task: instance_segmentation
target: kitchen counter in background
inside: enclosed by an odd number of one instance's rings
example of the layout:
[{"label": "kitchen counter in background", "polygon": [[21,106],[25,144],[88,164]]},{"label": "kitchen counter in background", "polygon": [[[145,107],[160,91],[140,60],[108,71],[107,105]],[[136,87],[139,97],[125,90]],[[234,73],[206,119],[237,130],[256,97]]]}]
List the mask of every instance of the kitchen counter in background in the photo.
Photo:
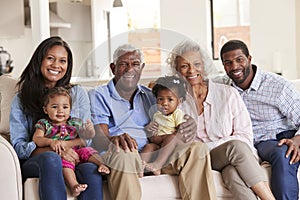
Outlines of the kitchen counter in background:
[{"label": "kitchen counter in background", "polygon": [[[72,77],[71,79],[71,83],[83,85],[81,86],[88,86],[93,87],[99,85],[100,85],[108,83],[109,80],[102,80],[98,78],[94,77]],[[141,84],[147,86],[151,81],[155,81],[158,77],[142,77],[140,81]]]}]

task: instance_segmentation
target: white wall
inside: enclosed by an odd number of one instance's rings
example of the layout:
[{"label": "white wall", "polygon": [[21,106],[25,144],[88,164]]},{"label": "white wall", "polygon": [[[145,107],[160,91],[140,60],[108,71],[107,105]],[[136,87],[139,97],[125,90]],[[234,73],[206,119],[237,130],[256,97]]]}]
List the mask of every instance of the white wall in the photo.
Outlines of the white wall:
[{"label": "white wall", "polygon": [[211,39],[210,21],[210,5],[208,0],[187,0],[183,1],[179,0],[162,0],[161,3],[161,29],[169,29],[171,30],[187,36],[196,41],[206,46],[210,51],[211,45],[207,42]]},{"label": "white wall", "polygon": [[300,77],[300,55],[299,57],[300,53],[300,1],[296,1],[296,7],[295,5],[296,15],[296,49],[297,61],[298,77]]},{"label": "white wall", "polygon": [[[272,69],[274,54],[280,55],[283,75],[289,79],[293,79],[297,78],[296,47],[296,15],[295,6],[296,0],[262,0],[258,1],[250,1],[250,15],[251,31],[250,35],[251,39],[251,53],[253,57],[253,62],[265,70],[272,71]],[[211,51],[210,17],[209,10],[209,0],[188,0],[184,1],[176,0],[163,0],[161,3],[161,27],[177,31],[188,36],[206,46],[209,51]],[[216,61],[217,66],[222,67],[220,61]],[[299,5],[297,11],[300,12]],[[223,8],[227,10],[231,8]],[[298,39],[300,36],[298,33]],[[300,49],[298,45],[298,51]]]},{"label": "white wall", "polygon": [[[299,25],[297,28],[296,23],[300,24],[300,4],[298,0],[262,0],[258,1],[251,1],[251,8],[250,12],[251,20],[251,53],[253,56],[253,62],[257,64],[264,69],[272,71],[273,59],[274,53],[279,52],[281,59],[282,67],[284,76],[290,79],[294,79],[300,76],[300,72],[297,71],[297,62],[300,69],[300,58],[295,57],[300,53],[300,34]],[[211,43],[209,0],[188,0],[184,1],[178,0],[161,0],[161,27],[178,33],[179,34],[186,35],[202,44],[211,52],[210,41]],[[32,40],[31,29],[25,28],[25,32],[24,36],[12,38],[0,38],[0,46],[3,46],[11,55],[15,68],[12,73],[13,76],[18,77],[30,58],[35,48],[32,44]],[[74,53],[74,76],[83,72],[79,72],[82,64],[88,52],[84,53],[90,49],[96,47],[89,43],[73,41],[69,42]],[[92,12],[93,16],[97,16],[103,20],[103,11],[108,8],[98,8]],[[91,32],[102,34],[105,38],[106,31],[103,35],[103,30],[100,26]],[[220,61],[215,62],[222,68]],[[105,0],[107,6],[111,1]],[[101,43],[103,41],[98,41],[93,45]],[[91,24],[97,26],[97,21]],[[91,0],[93,2],[98,0]]]},{"label": "white wall", "polygon": [[[19,36],[4,37],[0,37],[0,45],[7,51],[11,54],[11,59],[13,60],[13,64],[14,68],[11,75],[15,77],[19,77],[24,69],[28,63],[35,49],[41,40],[45,39],[46,34],[48,38],[49,33],[44,34],[40,27],[30,28],[31,27],[26,27],[23,35]],[[81,39],[84,35],[81,33],[84,31],[91,35],[91,31],[85,31],[83,27],[80,33],[77,29],[73,32],[77,34],[78,38],[81,37],[80,39],[76,40],[72,34],[70,37],[65,37],[67,33],[65,34],[64,30],[60,30],[62,34],[60,36],[69,43],[73,53],[74,68],[73,72],[73,76],[86,76],[86,65],[85,61],[88,54],[92,48],[91,36],[85,37],[90,39]],[[64,16],[68,16],[72,14],[73,10],[64,9]],[[0,5],[5,4],[10,2],[10,0],[1,0]],[[33,7],[39,4],[37,0],[33,0],[33,4],[30,5]],[[41,24],[45,25],[44,21],[40,21],[32,24]],[[86,10],[86,6],[82,5],[82,7]],[[88,15],[88,11],[83,14]],[[80,3],[77,7],[81,5]],[[73,22],[77,22],[77,20]],[[41,0],[39,1],[45,1]]]},{"label": "white wall", "polygon": [[11,54],[11,58],[13,61],[12,66],[13,64],[14,68],[11,74],[14,77],[19,77],[24,68],[27,64],[28,63],[30,58],[33,53],[33,48],[31,29],[25,28],[24,36],[19,37],[15,38],[6,38],[4,39],[0,38],[0,46],[2,46],[7,52]]},{"label": "white wall", "polygon": [[272,71],[272,65],[275,64],[274,54],[277,54],[281,57],[278,62],[282,67],[282,74],[289,79],[293,79],[297,78],[296,51],[296,26],[295,3],[296,0],[261,0],[259,1],[251,1],[250,5],[251,13],[250,11],[251,24],[250,33],[252,50],[251,51],[253,58],[253,62],[256,63],[264,69]]},{"label": "white wall", "polygon": [[[108,36],[107,23],[107,13],[111,8],[112,5],[109,0],[91,0],[91,6],[92,22],[91,20],[92,25],[92,29],[93,53],[90,55],[91,57],[92,66],[93,70],[92,74],[95,76],[101,76],[98,74],[105,73],[107,77],[108,76],[108,72],[104,72],[106,68],[106,65],[102,66],[103,64],[101,63],[108,63],[108,51],[103,50],[103,47],[107,47],[109,45],[108,44],[104,42],[107,41]],[[103,58],[100,57],[95,55],[98,54],[103,55]]]}]

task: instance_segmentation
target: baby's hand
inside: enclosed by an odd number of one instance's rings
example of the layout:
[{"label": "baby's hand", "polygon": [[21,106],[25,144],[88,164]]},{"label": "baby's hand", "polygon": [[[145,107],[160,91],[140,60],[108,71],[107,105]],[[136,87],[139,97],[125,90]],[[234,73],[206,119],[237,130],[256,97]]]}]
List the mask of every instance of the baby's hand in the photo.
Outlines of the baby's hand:
[{"label": "baby's hand", "polygon": [[52,140],[50,144],[50,148],[58,154],[61,155],[62,151],[65,151],[65,149],[63,141],[59,140]]},{"label": "baby's hand", "polygon": [[145,126],[145,130],[147,133],[147,137],[149,137],[156,136],[158,132],[158,123],[154,121],[152,121],[147,125]]},{"label": "baby's hand", "polygon": [[79,133],[81,137],[83,137],[85,139],[90,139],[94,137],[95,135],[95,131],[94,126],[90,119],[88,119],[86,123],[84,123],[82,128],[80,129],[80,133]]}]

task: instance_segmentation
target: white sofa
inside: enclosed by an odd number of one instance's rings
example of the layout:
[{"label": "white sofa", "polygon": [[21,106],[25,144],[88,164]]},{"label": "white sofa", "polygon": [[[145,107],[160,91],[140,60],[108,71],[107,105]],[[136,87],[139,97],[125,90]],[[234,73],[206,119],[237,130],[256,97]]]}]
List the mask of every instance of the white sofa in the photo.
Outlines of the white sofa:
[{"label": "white sofa", "polygon": [[[22,200],[38,200],[38,183],[39,179],[35,178],[27,179],[22,188],[20,165],[17,156],[9,142],[5,141],[9,139],[9,123],[8,118],[10,110],[10,106],[11,100],[16,91],[15,84],[16,80],[7,75],[2,75],[0,78],[0,132],[0,156],[1,160],[0,171],[0,189],[1,199]],[[142,190],[142,199],[145,200],[161,200],[180,199],[180,195],[177,183],[177,176],[163,175],[158,176],[147,176],[140,179]],[[213,170],[213,176],[215,183],[217,194],[217,199],[224,200],[233,198],[229,190],[226,189],[221,176],[219,172]],[[111,199],[105,183],[103,187],[104,193],[104,199],[107,200]],[[270,174],[270,167],[267,163],[262,165],[269,177]],[[68,195],[68,200],[75,199]],[[299,82],[299,89],[300,92],[300,80]],[[300,176],[298,173],[298,179]]]}]

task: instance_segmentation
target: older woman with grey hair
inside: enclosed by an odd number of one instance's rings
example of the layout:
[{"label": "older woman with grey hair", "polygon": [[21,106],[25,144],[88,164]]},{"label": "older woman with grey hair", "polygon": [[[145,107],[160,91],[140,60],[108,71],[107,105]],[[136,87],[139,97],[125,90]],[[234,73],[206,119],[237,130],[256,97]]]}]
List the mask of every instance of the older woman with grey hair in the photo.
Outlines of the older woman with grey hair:
[{"label": "older woman with grey hair", "polygon": [[[216,71],[212,61],[196,42],[190,40],[186,40],[178,44],[172,51],[168,60],[173,72],[181,76],[188,82],[190,87],[188,90],[189,96],[193,103],[190,103],[183,108],[187,114],[191,114],[197,123],[197,131],[196,140],[206,143],[210,149],[211,163],[213,169],[221,172],[224,182],[233,195],[235,199],[257,199],[257,195],[261,200],[268,200],[275,199],[267,183],[267,178],[264,174],[260,165],[257,159],[257,155],[253,143],[253,136],[251,120],[243,101],[237,91],[230,86],[216,83],[209,79],[210,75]],[[194,116],[192,114],[193,110],[197,111]]]}]

